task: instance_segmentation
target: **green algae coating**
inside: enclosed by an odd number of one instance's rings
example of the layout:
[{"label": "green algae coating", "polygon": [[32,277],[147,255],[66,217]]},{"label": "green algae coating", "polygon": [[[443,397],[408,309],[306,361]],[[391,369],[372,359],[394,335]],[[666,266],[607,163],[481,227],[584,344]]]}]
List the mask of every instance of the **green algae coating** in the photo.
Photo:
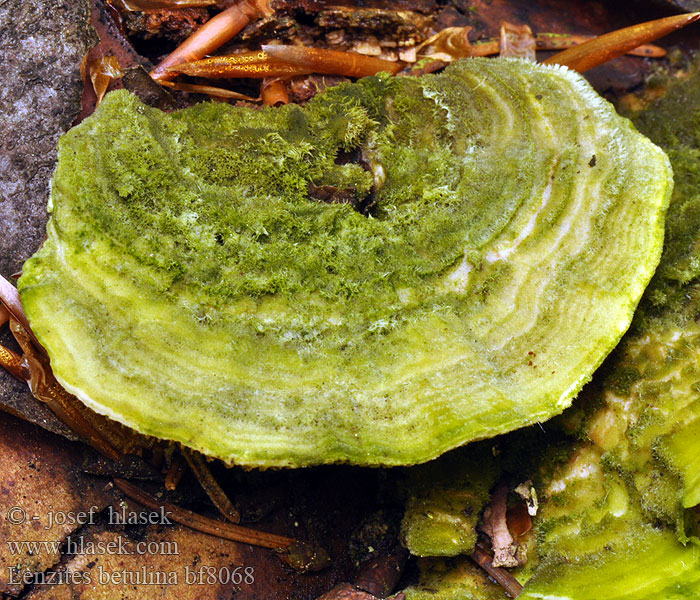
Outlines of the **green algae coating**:
[{"label": "green algae coating", "polygon": [[534,578],[530,581],[518,598],[525,599],[558,600],[598,600],[602,598],[613,600],[676,600],[697,598],[700,587],[700,544],[694,541],[685,546],[680,544],[673,533],[655,528],[648,524],[632,521],[625,530],[607,531],[605,543],[592,548],[585,537],[573,558],[562,557],[541,567]]},{"label": "green algae coating", "polygon": [[454,556],[471,553],[474,549],[477,539],[476,527],[485,506],[489,502],[491,489],[499,475],[499,465],[494,456],[489,441],[480,444],[473,444],[446,454],[437,460],[408,470],[405,492],[408,497],[401,527],[401,542],[414,556]]},{"label": "green algae coating", "polygon": [[489,579],[483,570],[467,557],[462,557],[454,559],[424,559],[418,562],[421,574],[421,579],[420,583],[405,590],[407,600],[504,600],[508,597],[501,586]]},{"label": "green algae coating", "polygon": [[[174,440],[228,462],[252,466],[298,466],[341,461],[375,466],[423,462],[465,442],[498,434],[559,414],[621,337],[658,260],[672,175],[666,157],[571,71],[514,60],[469,59],[439,74],[417,78],[369,78],[326,91],[305,107],[255,110],[211,103],[168,114],[146,107],[125,91],[109,94],[93,116],[62,138],[52,188],[47,242],[25,265],[19,287],[23,305],[61,383],[92,408],[147,434]],[[310,185],[350,190],[358,202],[374,205],[368,217],[346,203],[328,204],[309,197]]]}]

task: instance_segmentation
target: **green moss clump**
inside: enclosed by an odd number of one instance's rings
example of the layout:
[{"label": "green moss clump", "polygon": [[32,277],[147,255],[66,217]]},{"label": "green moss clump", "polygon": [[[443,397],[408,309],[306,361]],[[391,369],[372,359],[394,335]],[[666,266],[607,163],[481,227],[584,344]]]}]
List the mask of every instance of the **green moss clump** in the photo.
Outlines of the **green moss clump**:
[{"label": "green moss clump", "polygon": [[476,527],[483,509],[490,497],[490,491],[499,472],[499,462],[493,452],[490,444],[482,443],[453,451],[437,460],[410,470],[405,492],[407,496],[406,511],[403,519],[401,536],[405,547],[415,556],[455,556],[472,552],[477,540]]}]

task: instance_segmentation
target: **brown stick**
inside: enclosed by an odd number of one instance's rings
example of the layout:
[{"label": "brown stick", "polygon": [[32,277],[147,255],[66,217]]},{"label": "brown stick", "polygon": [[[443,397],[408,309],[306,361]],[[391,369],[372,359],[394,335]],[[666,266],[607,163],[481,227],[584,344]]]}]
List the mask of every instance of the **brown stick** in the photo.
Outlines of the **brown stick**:
[{"label": "brown stick", "polygon": [[478,542],[474,550],[470,555],[471,559],[488,573],[498,584],[502,586],[509,595],[513,598],[517,598],[522,590],[522,585],[507,571],[501,568],[492,566],[492,558],[486,550],[484,550]]},{"label": "brown stick", "polygon": [[498,54],[500,50],[500,44],[498,40],[489,40],[487,41],[474,43],[472,46],[472,56],[488,56]]},{"label": "brown stick", "polygon": [[[558,34],[543,33],[535,35],[536,47],[538,51],[545,50],[562,50],[575,47],[596,38],[593,36]],[[498,40],[487,40],[482,42],[477,42],[472,45],[472,56],[485,56],[494,55],[499,53],[500,46]],[[630,55],[656,58],[660,58],[666,55],[666,51],[661,47],[649,44],[644,44],[625,52]]]},{"label": "brown stick", "polygon": [[11,350],[1,345],[0,346],[0,367],[2,367],[19,380],[25,382],[29,379],[30,375],[22,357]]},{"label": "brown stick", "polygon": [[10,314],[7,308],[0,301],[0,327],[6,323],[7,323],[10,317]]},{"label": "brown stick", "polygon": [[173,460],[166,474],[164,483],[166,490],[171,491],[176,489],[183,475],[184,471],[182,458],[178,455],[175,455]]},{"label": "brown stick", "polygon": [[[564,50],[595,39],[595,36],[584,35],[556,34],[543,33],[535,36],[537,50]],[[651,44],[644,44],[635,48],[628,50],[626,54],[631,55],[652,58],[662,58],[667,54],[665,49],[659,46]]]},{"label": "brown stick", "polygon": [[636,25],[622,29],[600,36],[589,41],[556,54],[543,62],[546,64],[560,64],[580,72],[585,71],[624,54],[634,48],[662,37],[699,19],[700,12],[696,12],[664,18]]},{"label": "brown stick", "polygon": [[176,90],[191,93],[204,94],[214,97],[241,100],[251,102],[259,102],[261,98],[255,98],[230,90],[213,86],[198,84],[194,84],[183,82],[166,81],[161,79],[157,82],[161,85],[169,87]]},{"label": "brown stick", "polygon": [[58,417],[101,454],[110,460],[119,461],[123,455],[103,436],[99,429],[86,419],[81,410],[88,410],[81,404],[77,405],[78,401],[57,383],[50,382],[46,385],[43,381],[40,385],[39,392],[34,395],[47,404]]},{"label": "brown stick", "polygon": [[277,548],[285,548],[296,541],[292,538],[259,531],[205,517],[183,508],[167,503],[160,502],[148,494],[123,479],[115,478],[114,482],[116,487],[128,497],[149,509],[154,510],[164,509],[172,520],[196,530],[213,536],[261,547],[276,549]]},{"label": "brown stick", "polygon": [[175,73],[168,71],[169,68],[179,64],[199,59],[214,51],[232,38],[251,22],[270,12],[268,0],[242,0],[218,14],[208,21],[186,40],[151,71],[151,77],[157,80],[169,80],[175,78]]},{"label": "brown stick", "polygon": [[240,523],[240,513],[233,505],[223,489],[221,487],[209,468],[201,454],[183,446],[181,451],[200,484],[212,502],[225,518],[234,523]]},{"label": "brown stick", "polygon": [[220,56],[216,56],[177,65],[168,68],[169,72],[212,79],[231,78],[246,78],[287,77],[312,73],[313,69],[306,66],[281,61],[262,51],[256,51]]},{"label": "brown stick", "polygon": [[263,45],[262,50],[273,59],[308,68],[314,73],[346,76],[356,78],[374,75],[382,71],[396,74],[405,66],[398,62],[394,62],[350,52],[345,52],[300,46],[278,45]]},{"label": "brown stick", "polygon": [[0,275],[0,300],[7,310],[23,327],[41,351],[45,353],[45,351],[39,343],[31,329],[27,318],[21,303],[17,288]]}]

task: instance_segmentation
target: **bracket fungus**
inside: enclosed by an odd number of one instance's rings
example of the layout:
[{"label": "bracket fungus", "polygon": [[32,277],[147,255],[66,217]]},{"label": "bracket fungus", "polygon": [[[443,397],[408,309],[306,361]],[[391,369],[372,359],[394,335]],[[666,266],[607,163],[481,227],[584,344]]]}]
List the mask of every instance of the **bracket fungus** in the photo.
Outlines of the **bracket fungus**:
[{"label": "bracket fungus", "polygon": [[145,434],[171,439],[229,463],[262,467],[344,462],[365,465],[411,464],[425,461],[461,444],[506,432],[560,413],[622,336],[659,259],[672,177],[667,157],[569,69],[518,60],[465,59],[437,74],[418,78],[377,76],[327,90],[305,105],[257,110],[210,103],[166,114],[121,91],[108,94],[95,113],[62,138],[52,187],[47,241],[25,265],[18,288],[33,331],[48,352],[57,379],[89,407]]}]

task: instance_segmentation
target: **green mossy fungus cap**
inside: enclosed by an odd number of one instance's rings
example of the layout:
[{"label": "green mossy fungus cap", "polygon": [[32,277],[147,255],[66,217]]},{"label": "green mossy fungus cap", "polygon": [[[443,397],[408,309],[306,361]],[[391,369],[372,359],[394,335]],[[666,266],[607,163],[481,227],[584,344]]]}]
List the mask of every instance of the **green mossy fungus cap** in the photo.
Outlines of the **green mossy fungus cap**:
[{"label": "green mossy fungus cap", "polygon": [[326,90],[307,105],[257,110],[210,102],[167,114],[148,107],[126,91],[109,93],[94,115],[62,137],[52,187],[47,241],[25,265],[19,288],[32,328],[48,352],[58,380],[89,407],[148,435],[173,440],[229,463],[262,467],[344,462],[369,466],[421,463],[469,441],[503,433],[560,413],[620,339],[659,259],[672,175],[667,157],[570,70],[514,60],[467,59],[434,76],[390,78],[382,75]]}]

